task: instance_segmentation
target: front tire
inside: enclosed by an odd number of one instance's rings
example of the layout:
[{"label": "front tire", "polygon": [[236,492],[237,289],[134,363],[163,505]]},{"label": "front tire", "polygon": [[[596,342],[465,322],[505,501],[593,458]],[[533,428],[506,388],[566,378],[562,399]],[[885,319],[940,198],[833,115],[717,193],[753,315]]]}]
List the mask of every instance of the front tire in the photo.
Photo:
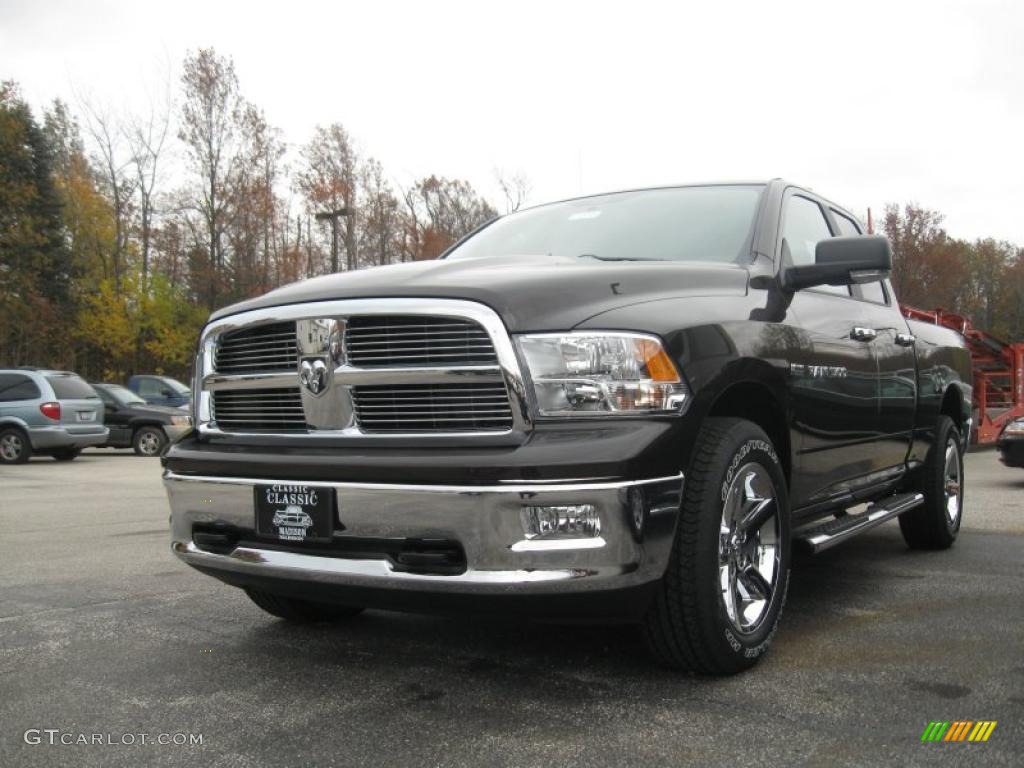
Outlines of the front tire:
[{"label": "front tire", "polygon": [[951,547],[959,532],[963,515],[964,466],[961,436],[953,421],[947,416],[941,415],[936,425],[935,438],[924,464],[919,473],[916,489],[924,495],[924,501],[922,505],[900,516],[899,523],[906,544],[913,549],[937,550]]},{"label": "front tire", "polygon": [[30,459],[32,452],[31,445],[26,435],[22,430],[13,427],[0,430],[0,463],[9,464],[24,464]]},{"label": "front tire", "polygon": [[671,558],[660,588],[644,621],[644,635],[650,649],[657,660],[673,668],[699,674],[728,675],[750,668],[767,651],[776,630],[788,588],[790,556],[789,504],[784,474],[775,449],[767,435],[754,423],[736,418],[708,418],[702,427],[684,487],[684,496]]},{"label": "front tire", "polygon": [[167,444],[168,440],[166,435],[162,428],[153,426],[145,426],[136,430],[133,440],[133,449],[138,456],[153,457],[160,456]]},{"label": "front tire", "polygon": [[265,611],[277,617],[293,623],[306,623],[334,621],[355,616],[363,611],[363,607],[338,605],[308,601],[275,594],[252,588],[246,588],[245,592],[254,603]]}]

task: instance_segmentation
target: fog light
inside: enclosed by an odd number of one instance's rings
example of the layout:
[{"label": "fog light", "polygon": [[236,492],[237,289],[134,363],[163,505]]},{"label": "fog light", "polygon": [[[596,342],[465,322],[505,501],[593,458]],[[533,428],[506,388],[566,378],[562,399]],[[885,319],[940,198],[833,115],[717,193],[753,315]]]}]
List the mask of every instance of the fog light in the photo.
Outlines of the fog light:
[{"label": "fog light", "polygon": [[594,505],[585,504],[581,505],[549,506],[536,506],[522,507],[521,518],[525,534],[527,539],[555,539],[599,537],[601,530],[600,517]]}]

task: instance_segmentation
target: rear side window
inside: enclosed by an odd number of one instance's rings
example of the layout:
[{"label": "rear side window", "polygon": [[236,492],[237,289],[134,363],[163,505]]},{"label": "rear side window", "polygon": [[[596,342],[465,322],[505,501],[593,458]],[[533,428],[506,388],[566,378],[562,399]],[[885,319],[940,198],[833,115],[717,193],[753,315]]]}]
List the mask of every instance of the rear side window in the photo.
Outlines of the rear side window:
[{"label": "rear side window", "polygon": [[39,399],[41,394],[36,384],[29,378],[21,374],[0,374],[0,402],[11,402],[15,401]]},{"label": "rear side window", "polygon": [[46,377],[48,382],[54,390],[55,397],[60,400],[69,399],[98,399],[98,396],[89,384],[79,377],[74,375],[53,375]]},{"label": "rear side window", "polygon": [[140,395],[149,396],[157,396],[161,395],[162,385],[158,380],[149,378],[144,378],[139,380],[138,385],[138,391]]},{"label": "rear side window", "polygon": [[838,227],[840,236],[854,236],[862,234],[859,225],[852,219],[844,214],[832,208],[832,213]]}]

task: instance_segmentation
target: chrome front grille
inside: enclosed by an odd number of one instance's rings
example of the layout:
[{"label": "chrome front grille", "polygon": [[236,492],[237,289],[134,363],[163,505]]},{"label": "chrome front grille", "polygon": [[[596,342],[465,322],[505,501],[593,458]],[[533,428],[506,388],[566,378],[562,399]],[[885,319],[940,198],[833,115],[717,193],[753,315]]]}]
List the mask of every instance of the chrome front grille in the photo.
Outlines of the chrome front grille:
[{"label": "chrome front grille", "polygon": [[474,384],[418,385],[407,385],[357,386],[353,388],[353,402],[358,423],[366,433],[392,433],[490,431],[505,431],[512,427],[512,413],[504,384]]},{"label": "chrome front grille", "polygon": [[220,390],[213,393],[212,412],[213,420],[221,430],[235,432],[264,432],[299,431],[307,429],[299,388],[275,388],[254,390]]},{"label": "chrome front grille", "polygon": [[497,434],[525,429],[529,419],[519,367],[507,331],[494,311],[473,301],[400,298],[396,299],[344,299],[251,310],[211,322],[204,332],[197,368],[201,382],[196,423],[201,434],[261,433],[273,441],[273,434],[302,434],[310,437],[417,436],[475,433]]},{"label": "chrome front grille", "polygon": [[493,365],[497,363],[496,351],[487,331],[477,323],[457,318],[412,315],[378,316],[351,317],[347,326],[345,344],[349,362],[353,365],[371,367]]},{"label": "chrome front grille", "polygon": [[224,334],[217,346],[214,364],[217,371],[221,373],[237,374],[288,371],[295,371],[297,364],[296,322],[282,322],[245,328]]}]

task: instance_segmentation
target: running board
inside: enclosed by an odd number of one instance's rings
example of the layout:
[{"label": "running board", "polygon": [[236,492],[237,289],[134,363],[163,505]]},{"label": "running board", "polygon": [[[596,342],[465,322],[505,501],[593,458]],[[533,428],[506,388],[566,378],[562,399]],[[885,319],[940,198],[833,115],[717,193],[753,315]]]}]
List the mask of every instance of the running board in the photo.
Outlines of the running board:
[{"label": "running board", "polygon": [[908,493],[895,495],[874,503],[865,512],[852,515],[846,515],[795,533],[795,539],[812,553],[816,554],[917,507],[923,503],[923,495],[919,493]]}]

